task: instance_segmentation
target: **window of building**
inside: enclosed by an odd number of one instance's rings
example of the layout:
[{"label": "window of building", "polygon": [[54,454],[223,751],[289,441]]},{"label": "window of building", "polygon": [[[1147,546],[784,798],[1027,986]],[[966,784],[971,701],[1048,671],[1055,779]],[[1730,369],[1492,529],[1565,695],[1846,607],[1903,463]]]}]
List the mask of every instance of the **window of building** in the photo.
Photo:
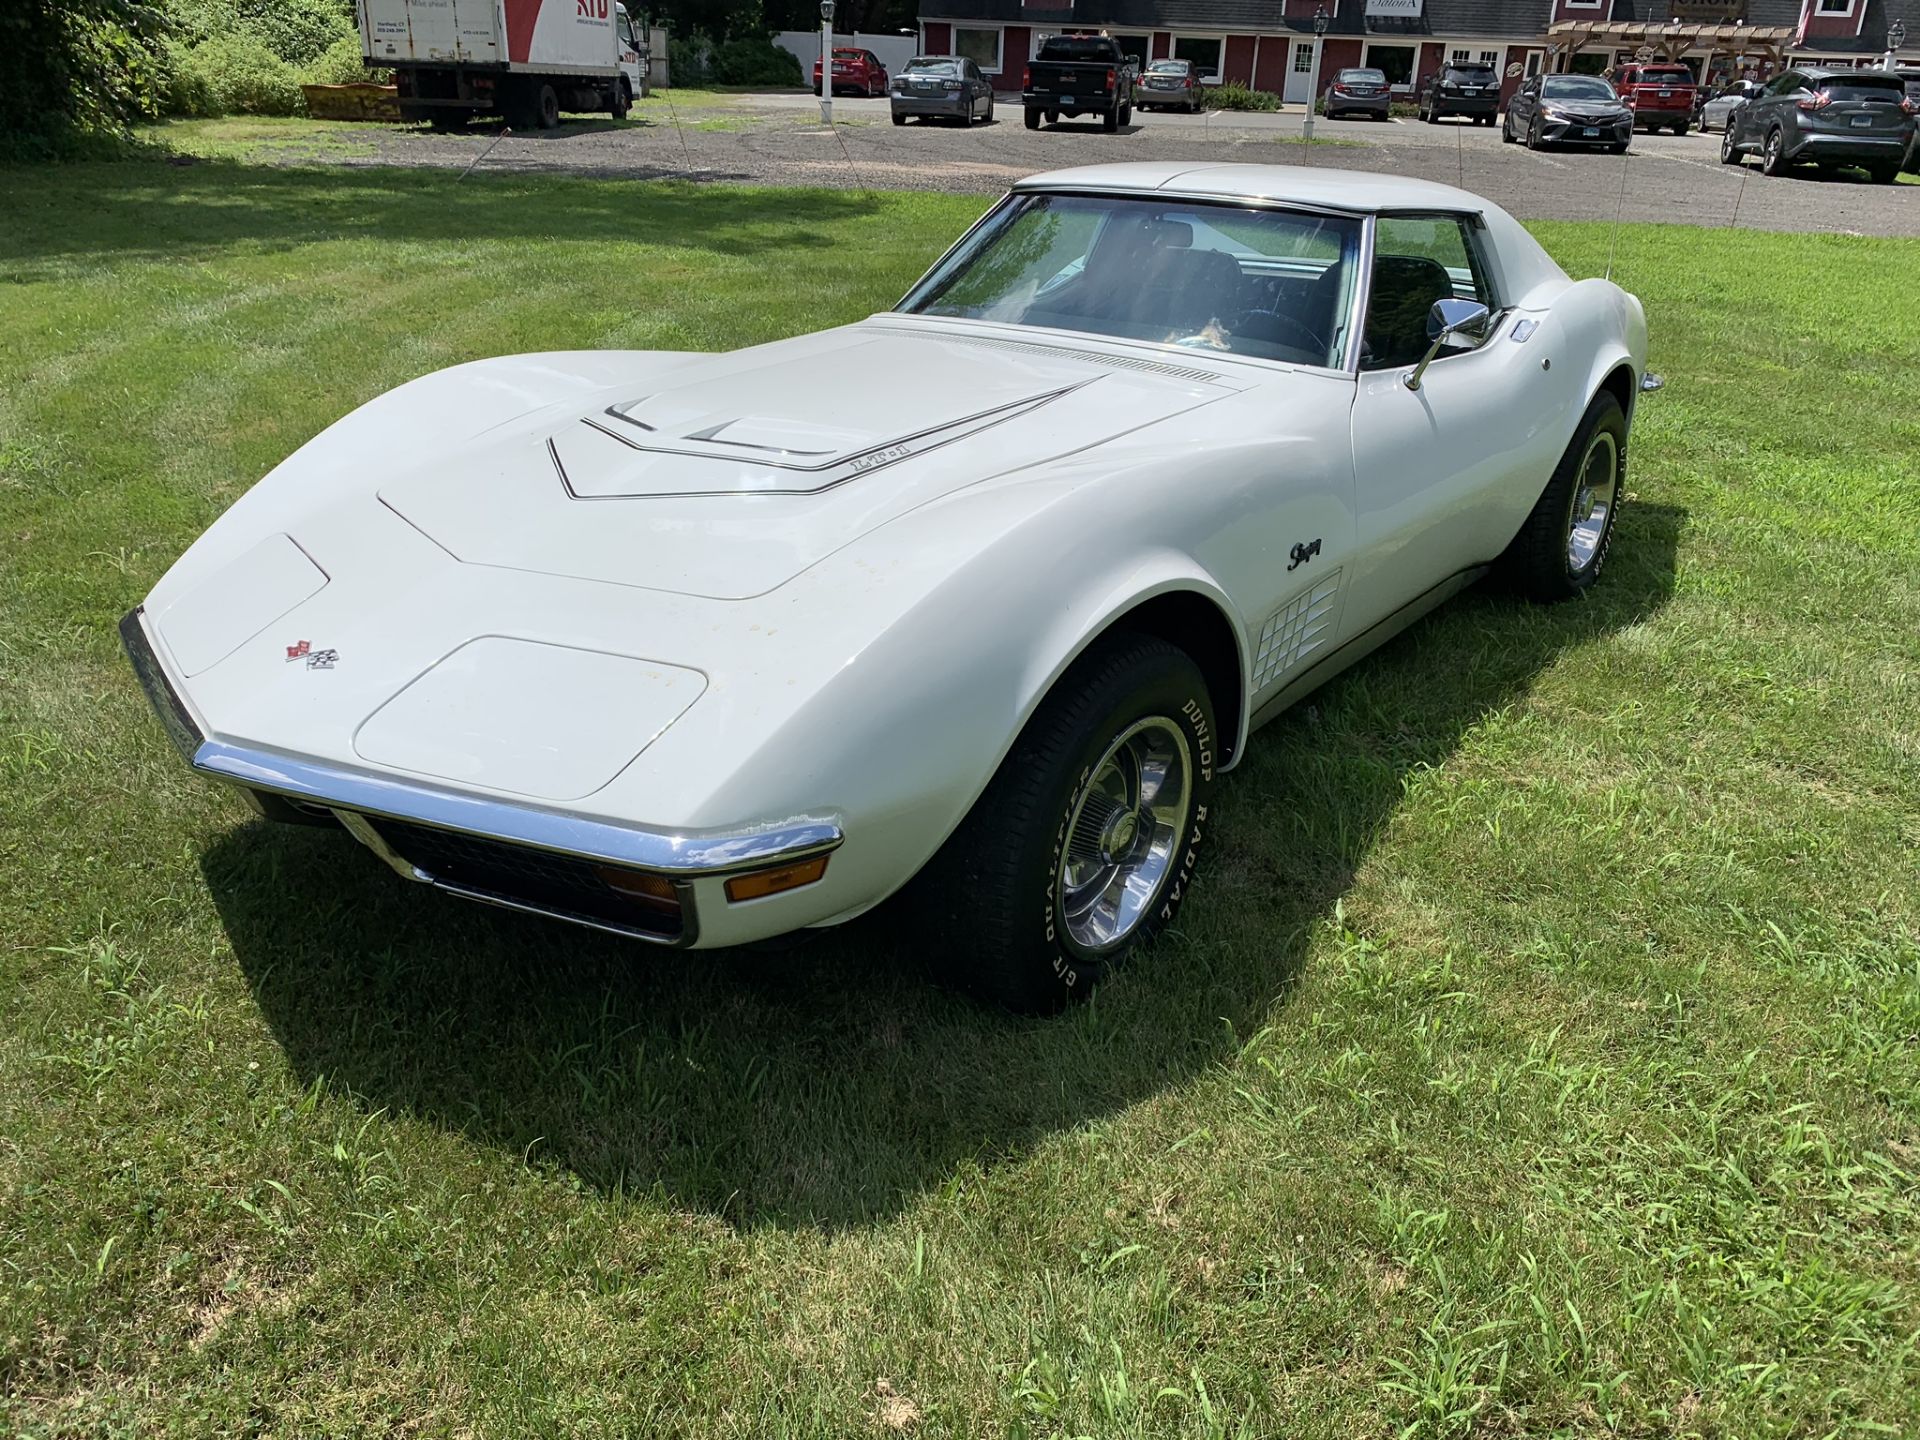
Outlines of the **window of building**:
[{"label": "window of building", "polygon": [[1817,0],[1817,13],[1824,16],[1835,16],[1844,17],[1852,14],[1853,8],[1853,0]]},{"label": "window of building", "polygon": [[1525,67],[1525,75],[1530,78],[1539,75],[1543,61],[1543,52],[1537,51],[1529,51],[1526,56]]},{"label": "window of building", "polygon": [[1296,42],[1294,46],[1292,68],[1296,74],[1307,74],[1311,73],[1313,54],[1313,44],[1306,42]]},{"label": "window of building", "polygon": [[1002,31],[998,28],[977,28],[955,26],[953,33],[954,54],[972,60],[985,72],[998,73],[1001,69],[1001,49]]},{"label": "window of building", "polygon": [[1118,44],[1121,50],[1139,67],[1144,69],[1150,57],[1150,36],[1143,34],[1124,34],[1116,33],[1112,37]]},{"label": "window of building", "polygon": [[1216,81],[1220,80],[1224,42],[1220,37],[1177,36],[1173,37],[1172,58],[1189,61],[1199,79]]},{"label": "window of building", "polygon": [[1411,86],[1417,50],[1413,45],[1392,45],[1369,42],[1364,48],[1362,67],[1381,70],[1386,76],[1391,86],[1406,87]]}]

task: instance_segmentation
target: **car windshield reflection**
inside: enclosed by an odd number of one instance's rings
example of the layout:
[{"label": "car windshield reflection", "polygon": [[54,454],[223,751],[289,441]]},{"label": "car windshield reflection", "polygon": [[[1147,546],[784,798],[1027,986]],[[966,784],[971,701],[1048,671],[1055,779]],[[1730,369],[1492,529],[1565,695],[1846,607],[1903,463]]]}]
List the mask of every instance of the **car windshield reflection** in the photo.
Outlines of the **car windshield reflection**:
[{"label": "car windshield reflection", "polygon": [[1165,199],[1046,195],[1012,197],[923,281],[898,307],[908,313],[976,319],[1163,343],[1317,366],[1338,366],[1344,351],[1362,229],[1357,218]]}]

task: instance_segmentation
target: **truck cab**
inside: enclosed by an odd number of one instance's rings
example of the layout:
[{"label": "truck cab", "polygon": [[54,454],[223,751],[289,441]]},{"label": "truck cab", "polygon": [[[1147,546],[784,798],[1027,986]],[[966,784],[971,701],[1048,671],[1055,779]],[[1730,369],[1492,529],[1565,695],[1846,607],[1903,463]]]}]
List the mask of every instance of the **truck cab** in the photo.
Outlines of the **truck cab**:
[{"label": "truck cab", "polygon": [[1137,67],[1115,39],[1105,34],[1069,33],[1045,37],[1036,58],[1024,69],[1023,96],[1026,128],[1038,129],[1042,119],[1055,124],[1062,116],[1092,115],[1100,118],[1106,131],[1115,131],[1130,121]]}]

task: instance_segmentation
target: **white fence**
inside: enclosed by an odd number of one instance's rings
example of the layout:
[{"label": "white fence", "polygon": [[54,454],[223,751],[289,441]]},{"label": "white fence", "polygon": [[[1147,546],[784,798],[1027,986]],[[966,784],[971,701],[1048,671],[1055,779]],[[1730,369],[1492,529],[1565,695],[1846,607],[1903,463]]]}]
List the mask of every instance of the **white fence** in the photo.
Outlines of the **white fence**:
[{"label": "white fence", "polygon": [[[897,74],[918,52],[918,37],[910,35],[858,33],[847,35],[836,33],[834,39],[835,46],[849,46],[870,50],[882,63],[890,75]],[[818,30],[777,32],[772,39],[775,45],[792,53],[799,60],[803,83],[810,82],[815,64],[820,58],[820,35]]]}]

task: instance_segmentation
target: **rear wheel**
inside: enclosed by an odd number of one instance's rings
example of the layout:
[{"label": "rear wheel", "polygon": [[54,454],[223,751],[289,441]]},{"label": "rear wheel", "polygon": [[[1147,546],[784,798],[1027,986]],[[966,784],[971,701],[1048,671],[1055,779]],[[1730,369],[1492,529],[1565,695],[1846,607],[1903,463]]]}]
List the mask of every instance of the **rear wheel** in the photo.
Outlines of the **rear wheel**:
[{"label": "rear wheel", "polygon": [[1133,108],[1130,102],[1119,107],[1118,123],[1121,127],[1131,124]]},{"label": "rear wheel", "polygon": [[1598,578],[1606,560],[1625,476],[1627,422],[1618,400],[1605,390],[1594,397],[1573,439],[1528,518],[1497,564],[1507,579],[1526,598],[1545,604],[1584,594]]},{"label": "rear wheel", "polygon": [[1114,107],[1102,113],[1101,120],[1103,128],[1110,133],[1117,132],[1121,122],[1119,107]]},{"label": "rear wheel", "polygon": [[1691,128],[1690,122],[1681,122],[1674,127],[1674,134],[1677,136],[1684,136],[1688,134]]},{"label": "rear wheel", "polygon": [[904,126],[907,120],[907,116],[895,111],[892,115],[892,123],[897,126]]},{"label": "rear wheel", "polygon": [[1210,826],[1215,736],[1206,681],[1189,655],[1156,637],[1117,632],[1095,643],[1061,678],[1033,716],[971,811],[909,889],[917,924],[941,979],[1011,1009],[1052,1012],[1087,994],[1171,921],[1186,893]]},{"label": "rear wheel", "polygon": [[1040,125],[1042,112],[1029,107],[1025,112],[1025,127],[1030,130],[1037,130]]},{"label": "rear wheel", "polygon": [[472,116],[472,112],[462,109],[434,110],[428,116],[428,123],[433,130],[440,132],[457,132],[465,129]]},{"label": "rear wheel", "polygon": [[1770,177],[1777,177],[1783,174],[1787,168],[1782,133],[1777,127],[1769,131],[1763,143],[1761,168],[1763,173]]},{"label": "rear wheel", "polygon": [[538,87],[535,107],[538,126],[543,129],[554,129],[560,124],[560,106],[558,94],[554,86],[544,83]]},{"label": "rear wheel", "polygon": [[1871,182],[1878,184],[1891,184],[1896,182],[1899,172],[1899,166],[1895,164],[1881,164],[1867,167],[1866,172]]}]

